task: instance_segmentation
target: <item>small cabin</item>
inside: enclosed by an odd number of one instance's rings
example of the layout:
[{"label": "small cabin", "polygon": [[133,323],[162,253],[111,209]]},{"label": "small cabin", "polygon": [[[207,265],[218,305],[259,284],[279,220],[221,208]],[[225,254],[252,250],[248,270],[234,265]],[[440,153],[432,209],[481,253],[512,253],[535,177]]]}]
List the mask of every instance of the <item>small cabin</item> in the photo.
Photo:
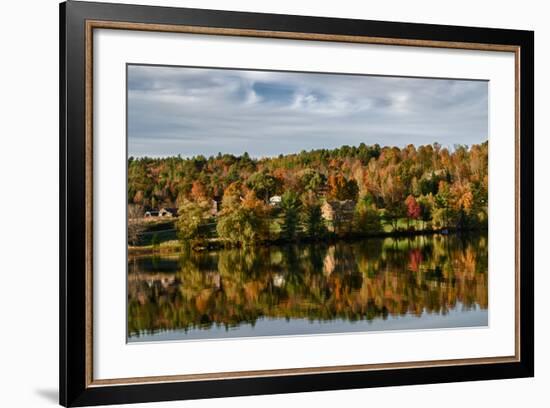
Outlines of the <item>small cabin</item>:
[{"label": "small cabin", "polygon": [[269,198],[269,204],[272,206],[278,206],[281,204],[282,198],[282,197],[278,195],[275,195]]},{"label": "small cabin", "polygon": [[161,217],[167,217],[165,218],[176,217],[177,215],[177,209],[175,208],[163,208],[158,212],[158,216]]},{"label": "small cabin", "polygon": [[218,214],[218,210],[219,206],[217,201],[213,199],[212,201],[211,199],[210,213],[212,216],[216,216]]},{"label": "small cabin", "polygon": [[275,273],[272,279],[272,281],[274,286],[280,288],[284,286],[286,281],[285,276],[281,274]]},{"label": "small cabin", "polygon": [[352,200],[344,200],[342,201],[334,200],[324,202],[321,208],[322,218],[327,221],[328,230],[335,232],[341,232],[344,230],[351,229],[351,227],[353,220],[356,202]]}]

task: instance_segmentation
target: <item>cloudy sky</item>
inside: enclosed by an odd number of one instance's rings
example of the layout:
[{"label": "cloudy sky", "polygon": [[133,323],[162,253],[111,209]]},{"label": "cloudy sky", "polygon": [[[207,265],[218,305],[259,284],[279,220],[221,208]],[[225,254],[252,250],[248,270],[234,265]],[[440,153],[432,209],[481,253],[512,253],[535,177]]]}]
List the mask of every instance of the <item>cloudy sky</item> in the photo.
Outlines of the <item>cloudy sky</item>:
[{"label": "cloudy sky", "polygon": [[128,71],[128,156],[215,155],[219,152],[241,154],[246,151],[253,157],[271,156],[319,148],[334,148],[342,145],[375,144],[395,146],[430,144],[437,142],[450,148],[456,144],[472,145],[488,139],[488,83],[483,81],[403,78],[356,75],[326,74],[130,65]]}]

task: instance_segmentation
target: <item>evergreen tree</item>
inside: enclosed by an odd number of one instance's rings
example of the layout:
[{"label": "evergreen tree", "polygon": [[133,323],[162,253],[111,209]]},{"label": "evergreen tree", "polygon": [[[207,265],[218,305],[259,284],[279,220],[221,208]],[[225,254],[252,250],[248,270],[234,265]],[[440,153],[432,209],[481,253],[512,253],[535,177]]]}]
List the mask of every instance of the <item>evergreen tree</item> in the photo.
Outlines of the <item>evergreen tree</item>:
[{"label": "evergreen tree", "polygon": [[281,201],[281,207],[283,214],[283,222],[281,226],[282,235],[285,239],[289,240],[293,240],[297,237],[299,226],[299,216],[301,205],[300,201],[297,194],[291,191],[288,191],[283,194]]}]

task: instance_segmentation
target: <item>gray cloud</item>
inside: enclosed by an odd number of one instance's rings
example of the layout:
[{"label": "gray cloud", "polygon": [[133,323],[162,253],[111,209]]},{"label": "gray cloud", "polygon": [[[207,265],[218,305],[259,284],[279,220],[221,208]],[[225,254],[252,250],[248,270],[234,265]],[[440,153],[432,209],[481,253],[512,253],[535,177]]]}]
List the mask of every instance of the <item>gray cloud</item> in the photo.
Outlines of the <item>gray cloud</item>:
[{"label": "gray cloud", "polygon": [[450,147],[456,144],[472,144],[488,140],[488,82],[460,80],[383,77],[356,75],[299,73],[129,65],[128,70],[128,150],[130,156],[213,155],[218,152],[240,154],[246,151],[253,156],[270,156],[318,148],[331,148],[343,145],[374,144],[398,146],[438,143]]}]

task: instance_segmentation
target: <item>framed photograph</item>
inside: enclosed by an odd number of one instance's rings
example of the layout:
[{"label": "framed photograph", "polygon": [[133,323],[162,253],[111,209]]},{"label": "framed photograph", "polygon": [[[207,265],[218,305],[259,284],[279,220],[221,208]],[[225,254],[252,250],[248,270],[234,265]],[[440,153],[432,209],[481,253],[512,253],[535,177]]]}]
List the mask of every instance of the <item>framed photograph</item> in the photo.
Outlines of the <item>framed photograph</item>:
[{"label": "framed photograph", "polygon": [[534,32],[525,31],[67,1],[60,6],[60,203],[60,404],[77,406],[523,377],[534,376],[533,264],[534,178],[533,156]]}]

